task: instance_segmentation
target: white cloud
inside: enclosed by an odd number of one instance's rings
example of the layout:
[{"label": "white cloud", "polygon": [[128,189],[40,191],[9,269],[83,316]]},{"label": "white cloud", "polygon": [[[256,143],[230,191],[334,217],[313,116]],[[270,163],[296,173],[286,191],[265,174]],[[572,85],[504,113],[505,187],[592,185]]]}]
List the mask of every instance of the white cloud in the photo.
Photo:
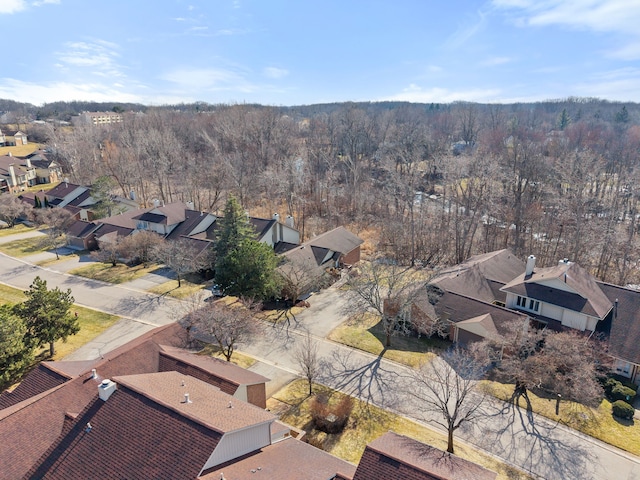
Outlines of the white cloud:
[{"label": "white cloud", "polygon": [[276,79],[284,78],[285,77],[289,74],[288,70],[275,67],[266,67],[263,71],[264,75],[269,78]]},{"label": "white cloud", "polygon": [[502,90],[496,89],[475,89],[454,91],[444,88],[436,87],[425,89],[415,84],[412,84],[400,93],[380,100],[385,101],[404,101],[422,103],[429,103],[433,102],[444,103],[448,103],[456,101],[491,102],[500,101],[499,96]]},{"label": "white cloud", "polygon": [[66,50],[57,53],[56,56],[59,61],[58,65],[62,65],[63,69],[69,67],[76,69],[81,68],[85,68],[90,69],[91,73],[102,76],[124,76],[120,66],[117,64],[116,60],[119,56],[116,45],[110,42],[100,40],[96,40],[92,42],[68,42],[65,44]]},{"label": "white cloud", "polygon": [[482,30],[483,30],[486,24],[486,15],[483,11],[478,11],[477,16],[472,23],[466,24],[461,26],[446,40],[445,45],[451,48],[458,48],[464,44]]},{"label": "white cloud", "polygon": [[0,14],[12,14],[24,10],[27,6],[26,1],[24,0],[0,0]]},{"label": "white cloud", "polygon": [[143,98],[135,94],[129,93],[102,83],[73,83],[67,82],[35,83],[8,78],[2,78],[0,82],[0,98],[20,98],[24,101],[38,105],[49,102],[60,101],[87,101],[110,102],[116,101],[123,102],[142,102]]},{"label": "white cloud", "polygon": [[541,26],[558,25],[604,32],[616,32],[637,35],[640,22],[640,3],[634,0],[549,0],[545,1],[535,0],[493,0],[493,6],[509,11],[520,11],[521,19],[525,25]]}]

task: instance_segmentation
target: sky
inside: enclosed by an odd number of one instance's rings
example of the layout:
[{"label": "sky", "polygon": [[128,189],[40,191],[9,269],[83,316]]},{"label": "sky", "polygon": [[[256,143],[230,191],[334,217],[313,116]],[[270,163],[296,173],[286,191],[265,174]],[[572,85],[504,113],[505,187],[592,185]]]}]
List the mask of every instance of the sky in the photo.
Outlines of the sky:
[{"label": "sky", "polygon": [[221,103],[253,103],[281,106],[350,101],[398,101],[446,103],[457,101],[497,103],[525,102],[574,97],[592,97],[615,101],[640,101],[640,0],[161,0],[0,0],[0,30],[4,37],[5,52],[0,72],[0,97],[38,105],[55,101],[132,102],[153,105],[196,102]]}]

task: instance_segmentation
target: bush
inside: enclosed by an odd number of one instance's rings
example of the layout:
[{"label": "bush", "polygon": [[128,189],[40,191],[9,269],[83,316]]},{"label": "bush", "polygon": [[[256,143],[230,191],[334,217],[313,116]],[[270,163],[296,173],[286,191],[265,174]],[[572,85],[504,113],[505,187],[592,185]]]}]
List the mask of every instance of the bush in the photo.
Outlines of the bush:
[{"label": "bush", "polygon": [[353,401],[351,397],[347,396],[343,396],[339,402],[332,405],[326,395],[318,394],[311,400],[310,409],[314,426],[319,430],[330,434],[339,433],[344,429],[346,425],[353,408]]},{"label": "bush", "polygon": [[622,386],[620,382],[613,378],[607,378],[603,383],[603,387],[606,395],[610,398],[611,398],[612,392],[613,389],[619,386]]},{"label": "bush", "polygon": [[616,400],[612,405],[612,412],[614,416],[624,419],[632,419],[636,410],[629,404],[622,400]]},{"label": "bush", "polygon": [[636,391],[621,384],[619,384],[612,388],[611,395],[612,400],[616,401],[621,400],[625,401],[630,404],[632,403],[636,395]]}]

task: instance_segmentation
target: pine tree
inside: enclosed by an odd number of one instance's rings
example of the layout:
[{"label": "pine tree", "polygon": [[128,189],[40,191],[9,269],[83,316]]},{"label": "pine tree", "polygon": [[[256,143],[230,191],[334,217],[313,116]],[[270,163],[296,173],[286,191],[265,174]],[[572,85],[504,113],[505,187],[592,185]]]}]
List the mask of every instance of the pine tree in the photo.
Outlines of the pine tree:
[{"label": "pine tree", "polygon": [[33,360],[33,349],[25,340],[25,336],[27,332],[27,328],[24,321],[12,312],[11,307],[4,305],[0,307],[0,391],[1,391],[19,378],[31,364]]},{"label": "pine tree", "polygon": [[235,197],[230,196],[225,206],[223,217],[218,219],[218,227],[216,237],[216,258],[221,261],[228,255],[230,251],[237,247],[245,241],[255,238],[256,233],[247,216],[243,208]]},{"label": "pine tree", "polygon": [[70,309],[74,301],[69,288],[65,293],[57,287],[51,291],[47,287],[47,282],[36,276],[29,290],[25,292],[28,298],[25,302],[15,305],[13,312],[25,321],[27,330],[25,338],[33,347],[39,347],[48,343],[51,357],[55,353],[54,342],[60,339],[66,341],[67,336],[76,334],[80,329],[77,317],[70,314]]}]

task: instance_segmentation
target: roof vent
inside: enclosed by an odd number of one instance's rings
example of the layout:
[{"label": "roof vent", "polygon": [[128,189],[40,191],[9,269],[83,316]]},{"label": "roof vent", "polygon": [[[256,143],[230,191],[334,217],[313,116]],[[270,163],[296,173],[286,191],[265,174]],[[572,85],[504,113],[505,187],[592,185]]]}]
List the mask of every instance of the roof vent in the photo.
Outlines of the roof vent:
[{"label": "roof vent", "polygon": [[116,390],[116,383],[108,379],[104,379],[101,383],[98,388],[99,392],[99,396],[103,401],[107,401],[110,397]]},{"label": "roof vent", "polygon": [[278,222],[280,217],[278,213],[274,213],[273,216],[273,220],[277,221]]},{"label": "roof vent", "polygon": [[189,393],[185,393],[184,395],[184,399],[182,403],[188,404],[192,403],[192,400],[191,402]]},{"label": "roof vent", "polygon": [[232,402],[230,401],[229,400],[228,408],[233,408]]},{"label": "roof vent", "polygon": [[95,368],[91,370],[92,373],[91,378],[93,379],[97,379],[98,375],[97,376],[97,372]]},{"label": "roof vent", "polygon": [[285,223],[288,227],[293,228],[294,228],[294,217],[290,215],[289,214],[286,218]]}]

